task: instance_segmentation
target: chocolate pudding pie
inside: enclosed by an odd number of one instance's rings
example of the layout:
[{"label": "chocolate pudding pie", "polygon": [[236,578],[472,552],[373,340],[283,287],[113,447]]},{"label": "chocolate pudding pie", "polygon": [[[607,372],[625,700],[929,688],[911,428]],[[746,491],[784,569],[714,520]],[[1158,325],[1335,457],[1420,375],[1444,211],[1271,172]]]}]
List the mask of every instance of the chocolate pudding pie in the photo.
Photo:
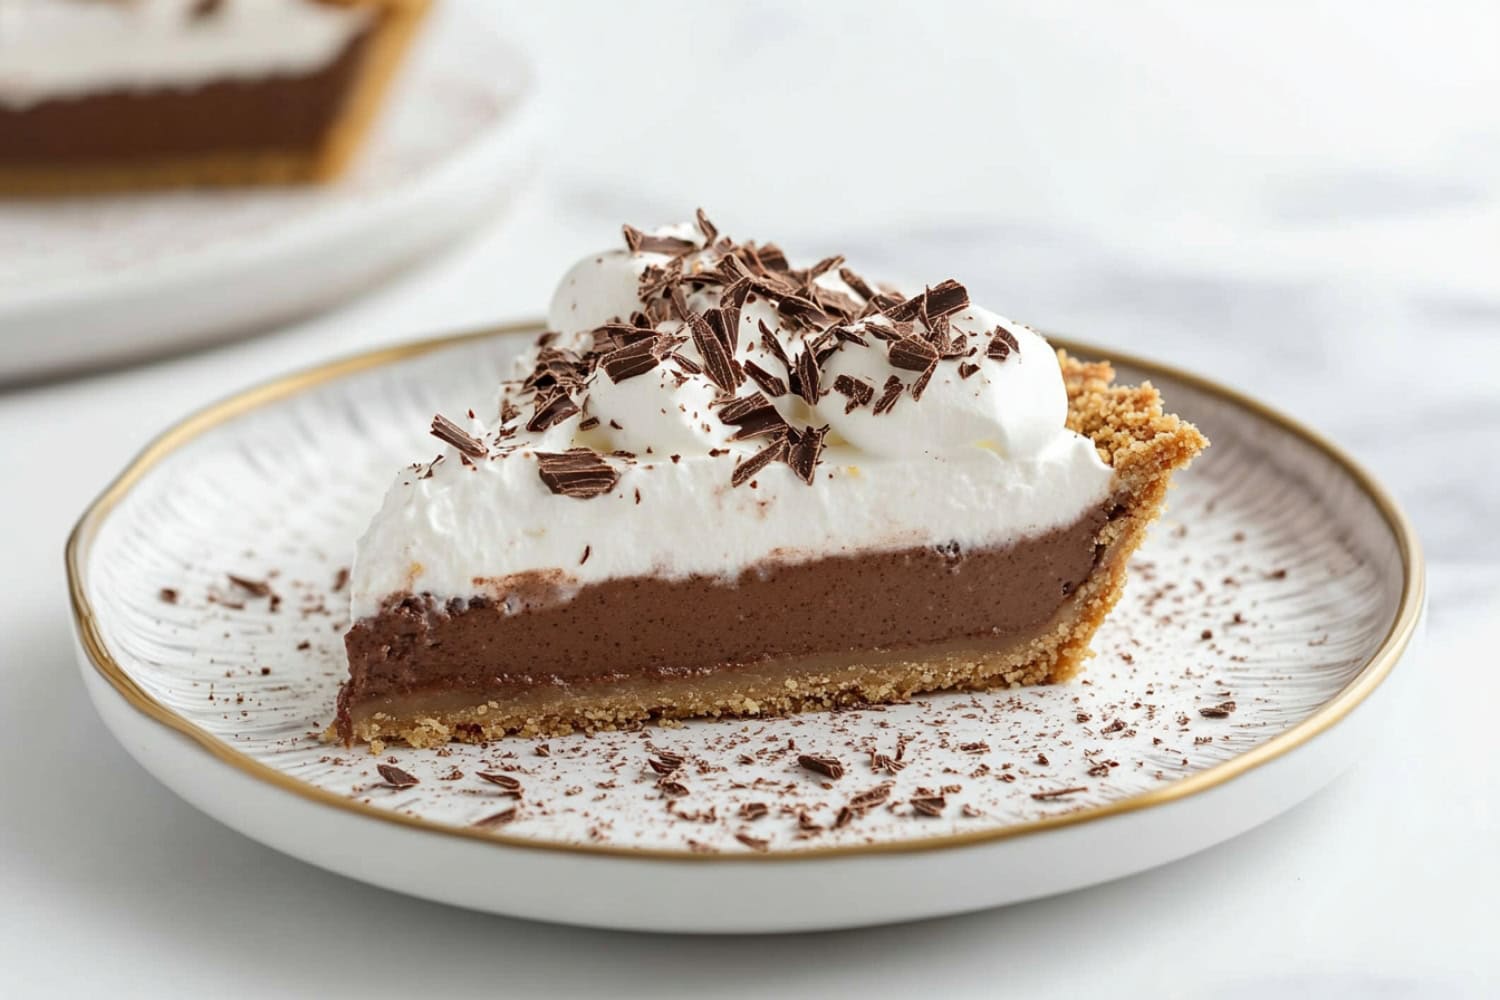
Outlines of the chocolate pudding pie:
[{"label": "chocolate pudding pie", "polygon": [[340,173],[363,138],[428,0],[7,0],[0,8],[0,193],[44,194],[177,185],[276,183],[328,180]]},{"label": "chocolate pudding pie", "polygon": [[907,294],[871,281],[836,256],[794,268],[775,244],[732,241],[700,213],[696,224],[624,233],[624,247],[584,258],[560,282],[544,333],[483,415],[435,416],[431,430],[447,449],[402,471],[358,547],[352,574],[352,626],[346,636],[349,670],[332,731],[345,740],[420,745],[615,727],[650,719],[756,715],[900,700],[920,692],[1062,682],[1081,669],[1091,637],[1122,591],[1128,558],[1161,510],[1170,477],[1207,444],[1196,428],[1165,412],[1154,387],[1114,385],[1110,366],[1067,358],[1031,329],[973,304],[964,285],[948,279]]}]

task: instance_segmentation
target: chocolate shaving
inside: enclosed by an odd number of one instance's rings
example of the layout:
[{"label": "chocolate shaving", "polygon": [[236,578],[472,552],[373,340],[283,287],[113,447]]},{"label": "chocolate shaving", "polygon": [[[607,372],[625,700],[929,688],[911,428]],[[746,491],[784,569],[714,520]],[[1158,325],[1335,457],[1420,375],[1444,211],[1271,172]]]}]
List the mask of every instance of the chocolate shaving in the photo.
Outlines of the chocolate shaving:
[{"label": "chocolate shaving", "polygon": [[744,371],[726,348],[724,343],[704,317],[694,313],[689,319],[693,342],[703,359],[705,372],[711,381],[727,392],[734,392],[744,380]]},{"label": "chocolate shaving", "polygon": [[892,786],[888,783],[882,783],[856,795],[848,801],[847,808],[856,812],[861,813],[882,805],[888,800]]},{"label": "chocolate shaving", "polygon": [[897,403],[904,388],[903,384],[899,377],[893,375],[888,377],[883,387],[882,394],[875,404],[874,413],[878,415],[890,412]]},{"label": "chocolate shaving", "polygon": [[480,440],[467,432],[446,417],[439,414],[434,416],[429,433],[457,449],[464,457],[481,458],[488,454],[488,449]]},{"label": "chocolate shaving", "polygon": [[846,267],[839,267],[838,274],[842,279],[854,292],[867,301],[875,297],[875,292],[857,273]]},{"label": "chocolate shaving", "polygon": [[561,453],[538,452],[538,473],[545,485],[555,494],[578,498],[590,498],[612,490],[620,477],[618,471],[593,450],[582,448],[577,448]]},{"label": "chocolate shaving", "polygon": [[1236,710],[1237,706],[1234,700],[1226,700],[1216,705],[1201,707],[1197,710],[1202,717],[1215,719],[1226,718]]},{"label": "chocolate shaving", "polygon": [[796,361],[797,389],[800,397],[810,404],[816,404],[821,394],[821,373],[813,349],[809,346],[798,355]]},{"label": "chocolate shaving", "polygon": [[520,781],[516,778],[508,774],[497,772],[480,771],[475,773],[477,777],[501,788],[504,793],[516,797],[520,797],[522,789]]},{"label": "chocolate shaving", "polygon": [[942,317],[946,317],[969,306],[969,297],[966,288],[954,280],[948,279],[926,290],[923,296],[925,311],[930,326],[932,321]]},{"label": "chocolate shaving", "polygon": [[673,237],[660,236],[646,233],[629,225],[623,225],[622,230],[627,247],[633,253],[643,252],[676,255],[690,252],[697,249],[696,244],[689,240]]},{"label": "chocolate shaving", "polygon": [[625,380],[645,373],[656,367],[661,362],[656,352],[657,343],[650,339],[641,339],[611,352],[603,357],[599,363],[612,382],[617,384]]},{"label": "chocolate shaving", "polygon": [[942,795],[919,795],[910,799],[910,804],[917,815],[925,817],[939,817],[946,807],[946,798]]},{"label": "chocolate shaving", "polygon": [[785,395],[788,390],[785,381],[763,369],[753,361],[747,360],[742,364],[746,373],[767,396],[777,398]]},{"label": "chocolate shaving", "polygon": [[1060,798],[1087,791],[1085,786],[1070,787],[1031,793],[1030,796],[1033,800],[1044,801]]},{"label": "chocolate shaving", "polygon": [[934,362],[914,381],[910,389],[911,395],[914,401],[919,401],[936,370],[936,362]]},{"label": "chocolate shaving", "polygon": [[824,775],[832,779],[836,780],[842,777],[844,773],[843,765],[836,759],[830,756],[805,754],[801,754],[798,758],[799,765],[805,769]]},{"label": "chocolate shaving", "polygon": [[755,258],[766,271],[785,272],[789,270],[789,264],[783,251],[775,243],[766,243],[754,249]]},{"label": "chocolate shaving", "polygon": [[657,788],[662,792],[665,797],[670,799],[683,797],[690,794],[690,789],[679,781],[663,779],[657,783]]},{"label": "chocolate shaving", "polygon": [[739,428],[730,440],[742,440],[765,434],[783,432],[787,426],[781,415],[761,391],[736,398],[722,406],[718,412],[719,419],[725,424]]},{"label": "chocolate shaving", "polygon": [[773,462],[783,459],[787,453],[788,443],[786,436],[779,436],[758,452],[737,464],[731,475],[731,485],[737,487],[742,485]]},{"label": "chocolate shaving", "polygon": [[722,314],[725,339],[731,353],[734,353],[737,347],[741,311],[746,300],[751,291],[751,281],[746,278],[740,278],[724,289],[720,297],[720,310]]},{"label": "chocolate shaving", "polygon": [[158,597],[162,602],[170,604],[176,604],[179,597],[178,591],[172,588],[164,587],[158,591]]},{"label": "chocolate shaving", "polygon": [[768,815],[769,811],[769,807],[766,803],[757,801],[744,803],[738,811],[738,815],[743,819],[749,821],[753,821]]},{"label": "chocolate shaving", "polygon": [[870,383],[852,377],[846,374],[841,374],[835,378],[832,389],[845,397],[847,401],[844,410],[846,414],[869,403],[874,398],[874,388]]},{"label": "chocolate shaving", "polygon": [[717,240],[719,231],[708,218],[701,207],[696,210],[696,219],[699,229],[703,233],[706,243],[711,245]]},{"label": "chocolate shaving", "polygon": [[756,837],[746,832],[740,831],[734,835],[739,842],[754,850],[763,851],[767,849],[769,845],[769,839]]},{"label": "chocolate shaving", "polygon": [[225,575],[232,585],[256,597],[265,597],[272,595],[272,589],[269,582],[247,578],[231,573]]},{"label": "chocolate shaving", "polygon": [[482,818],[474,822],[474,827],[491,828],[508,824],[516,819],[519,814],[517,807],[512,807]]},{"label": "chocolate shaving", "polygon": [[1002,327],[997,327],[993,334],[986,351],[987,356],[995,360],[1003,361],[1013,352],[1019,353],[1019,344],[1013,333]]},{"label": "chocolate shaving", "polygon": [[383,763],[378,765],[377,769],[385,784],[396,789],[405,789],[419,784],[419,780],[407,772],[393,765]]},{"label": "chocolate shaving", "polygon": [[915,336],[906,336],[892,343],[889,348],[889,359],[892,366],[903,369],[922,372],[930,368],[938,359],[939,353],[933,346],[923,339]]},{"label": "chocolate shaving", "polygon": [[791,442],[786,460],[798,477],[808,484],[812,483],[828,427],[818,428],[807,427]]},{"label": "chocolate shaving", "polygon": [[976,364],[965,362],[958,365],[958,373],[961,379],[966,380],[980,370],[979,366]]},{"label": "chocolate shaving", "polygon": [[[563,390],[555,390],[550,393],[537,395],[534,405],[534,412],[526,426],[528,431],[537,432],[543,431],[580,412],[580,406]],[[482,457],[486,452],[473,457]]]}]

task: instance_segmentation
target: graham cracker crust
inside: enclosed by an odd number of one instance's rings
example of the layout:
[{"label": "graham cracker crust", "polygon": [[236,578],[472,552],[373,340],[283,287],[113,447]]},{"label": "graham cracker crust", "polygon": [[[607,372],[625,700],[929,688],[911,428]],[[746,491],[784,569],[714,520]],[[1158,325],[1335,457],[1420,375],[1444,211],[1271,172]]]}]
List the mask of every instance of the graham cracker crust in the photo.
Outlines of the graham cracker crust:
[{"label": "graham cracker crust", "polygon": [[[1185,466],[1209,443],[1195,427],[1162,409],[1160,394],[1152,385],[1118,386],[1108,362],[1083,363],[1058,351],[1069,400],[1068,427],[1093,439],[1102,459],[1114,469],[1113,512],[1097,538],[1105,550],[1095,569],[1045,626],[1028,636],[1004,638],[988,648],[932,649],[873,655],[810,668],[804,664],[769,665],[691,677],[638,679],[572,688],[532,689],[517,697],[474,704],[416,706],[402,714],[379,712],[352,719],[352,737],[378,753],[388,741],[423,748],[451,741],[482,742],[510,735],[537,736],[616,729],[645,722],[703,717],[749,717],[901,701],[919,693],[1011,687],[1067,681],[1081,670],[1089,654],[1089,642],[1123,592],[1128,561],[1163,508],[1172,472]],[[337,738],[331,726],[325,738]]]},{"label": "graham cracker crust", "polygon": [[184,187],[263,186],[330,182],[342,175],[366,137],[404,55],[432,0],[319,0],[337,6],[369,6],[379,11],[379,16],[362,48],[358,69],[348,88],[342,109],[316,148],[295,151],[235,150],[159,157],[126,162],[0,167],[0,196],[42,197]]}]

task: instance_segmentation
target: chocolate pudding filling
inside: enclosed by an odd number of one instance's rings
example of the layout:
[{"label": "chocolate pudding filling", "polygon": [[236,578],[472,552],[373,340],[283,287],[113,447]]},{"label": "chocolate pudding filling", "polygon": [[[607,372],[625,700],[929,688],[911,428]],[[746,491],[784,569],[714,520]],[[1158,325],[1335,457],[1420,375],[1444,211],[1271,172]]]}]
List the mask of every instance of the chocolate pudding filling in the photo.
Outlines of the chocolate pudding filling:
[{"label": "chocolate pudding filling", "polygon": [[1072,592],[1089,576],[1102,552],[1098,537],[1112,503],[1092,509],[1072,524],[1007,546],[964,551],[956,543],[752,566],[730,581],[705,576],[620,578],[569,588],[560,600],[555,576],[528,573],[497,583],[491,594],[441,602],[428,595],[399,595],[388,599],[379,614],[357,621],[345,637],[351,675],[340,695],[337,728],[348,739],[352,715],[409,707],[424,700],[452,704],[456,693],[469,700],[509,696],[540,685],[567,687],[637,679],[682,677],[754,667],[778,661],[804,661],[813,670],[869,654],[971,644],[976,648],[1034,632],[1052,620]]},{"label": "chocolate pudding filling", "polygon": [[268,75],[259,78],[209,81],[197,86],[112,91],[43,101],[25,108],[0,107],[0,167],[66,167],[153,162],[165,159],[227,153],[312,153],[320,148],[343,109],[373,29],[367,28],[349,41],[333,61],[314,72],[297,75]]}]

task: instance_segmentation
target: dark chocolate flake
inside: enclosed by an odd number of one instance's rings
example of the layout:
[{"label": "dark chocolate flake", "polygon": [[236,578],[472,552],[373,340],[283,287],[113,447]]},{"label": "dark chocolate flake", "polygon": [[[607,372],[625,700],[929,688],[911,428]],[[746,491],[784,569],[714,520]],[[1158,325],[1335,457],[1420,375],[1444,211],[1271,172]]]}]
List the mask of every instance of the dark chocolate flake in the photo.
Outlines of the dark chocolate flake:
[{"label": "dark chocolate flake", "polygon": [[272,595],[272,588],[267,581],[251,579],[231,573],[225,575],[232,585],[256,597],[264,597]]},{"label": "dark chocolate flake", "polygon": [[492,828],[506,825],[512,822],[518,817],[519,813],[515,806],[484,817],[474,822],[474,827],[485,828]]},{"label": "dark chocolate flake", "polygon": [[942,795],[919,795],[911,798],[910,803],[916,815],[923,817],[940,817],[946,807],[946,798]]},{"label": "dark chocolate flake", "polygon": [[404,789],[417,785],[419,782],[417,778],[405,771],[393,765],[381,763],[376,767],[386,785],[396,789]]},{"label": "dark chocolate flake", "polygon": [[693,342],[704,362],[704,370],[710,380],[727,392],[733,392],[743,383],[744,377],[743,369],[728,351],[723,341],[702,315],[693,314],[687,319],[691,328]]},{"label": "dark chocolate flake", "polygon": [[840,374],[833,383],[833,390],[846,398],[845,413],[849,413],[858,408],[869,404],[874,397],[874,387],[870,383],[852,377],[847,374]]},{"label": "dark chocolate flake", "polygon": [[710,221],[701,207],[696,210],[696,220],[699,228],[708,244],[712,244],[717,240],[719,232],[716,226]]},{"label": "dark chocolate flake", "polygon": [[489,453],[489,448],[484,447],[484,442],[464,430],[443,414],[439,414],[432,419],[432,436],[458,449],[460,454],[465,454],[472,459],[481,459]]},{"label": "dark chocolate flake", "polygon": [[477,777],[499,787],[504,794],[519,798],[522,791],[521,781],[511,775],[499,772],[480,771],[475,773]]},{"label": "dark chocolate flake", "polygon": [[1085,786],[1074,786],[1063,788],[1031,793],[1030,796],[1033,800],[1044,801],[1067,797],[1075,794],[1087,791]]},{"label": "dark chocolate flake", "polygon": [[565,391],[554,390],[548,394],[537,394],[533,415],[526,425],[528,431],[537,432],[543,431],[578,413],[580,409],[578,405]]},{"label": "dark chocolate flake", "polygon": [[816,404],[821,394],[821,372],[812,348],[808,347],[798,354],[796,361],[797,387],[799,396],[810,404]]},{"label": "dark chocolate flake", "polygon": [[1220,719],[1226,718],[1236,710],[1237,706],[1234,700],[1226,700],[1215,705],[1202,707],[1198,709],[1200,715],[1206,718]]},{"label": "dark chocolate flake", "polygon": [[899,377],[893,375],[888,377],[883,387],[882,394],[875,404],[874,413],[878,415],[890,412],[898,401],[905,386]]},{"label": "dark chocolate flake", "polygon": [[838,274],[843,280],[854,292],[867,301],[873,298],[875,294],[874,290],[854,271],[846,267],[839,267]]},{"label": "dark chocolate flake", "polygon": [[798,763],[803,768],[836,780],[842,777],[845,769],[837,759],[830,756],[823,755],[801,754],[798,758]]},{"label": "dark chocolate flake", "polygon": [[619,478],[619,472],[599,454],[589,449],[576,448],[562,453],[537,452],[538,470],[541,479],[553,493],[576,498],[590,498],[607,492],[614,488]]},{"label": "dark chocolate flake", "polygon": [[696,244],[689,240],[673,237],[660,236],[647,233],[628,225],[623,225],[622,230],[627,247],[633,253],[643,252],[676,255],[690,252],[698,248]]},{"label": "dark chocolate flake", "polygon": [[823,441],[829,429],[826,425],[820,428],[805,427],[790,444],[786,460],[798,477],[808,484],[812,483],[823,445]]},{"label": "dark chocolate flake", "polygon": [[742,440],[766,434],[782,432],[787,426],[783,418],[762,392],[755,392],[749,395],[735,398],[718,409],[718,416],[723,423],[738,428],[731,440]]},{"label": "dark chocolate flake", "polygon": [[748,360],[743,363],[744,371],[768,397],[777,398],[785,395],[788,390],[784,380],[768,372],[753,361]]},{"label": "dark chocolate flake", "polygon": [[925,311],[929,321],[948,316],[969,306],[969,298],[966,288],[955,280],[948,279],[926,290],[923,297],[925,301]]},{"label": "dark chocolate flake", "polygon": [[889,348],[889,360],[894,367],[919,372],[928,370],[938,359],[939,353],[932,345],[923,339],[915,336],[906,336],[891,344]]},{"label": "dark chocolate flake", "polygon": [[785,457],[787,451],[788,443],[786,436],[779,436],[759,451],[737,464],[731,475],[731,485],[738,488],[772,463]]},{"label": "dark chocolate flake", "polygon": [[619,348],[605,355],[599,363],[612,382],[617,384],[630,378],[649,372],[661,362],[657,352],[658,343],[653,339],[645,338]]}]

